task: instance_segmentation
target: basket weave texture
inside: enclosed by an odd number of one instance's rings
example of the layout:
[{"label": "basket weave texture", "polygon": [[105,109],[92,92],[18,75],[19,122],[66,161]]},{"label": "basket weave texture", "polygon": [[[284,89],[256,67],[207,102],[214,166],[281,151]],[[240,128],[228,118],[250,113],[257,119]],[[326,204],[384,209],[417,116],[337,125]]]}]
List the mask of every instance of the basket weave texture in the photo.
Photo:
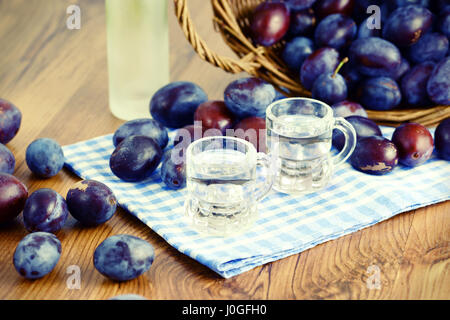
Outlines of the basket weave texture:
[{"label": "basket weave texture", "polygon": [[[250,75],[264,79],[289,96],[301,96],[310,97],[311,93],[302,86],[297,74],[292,73],[281,59],[279,54],[284,45],[283,40],[271,47],[265,47],[254,44],[249,36],[250,17],[255,7],[265,0],[211,0],[214,17],[213,21],[215,28],[219,31],[227,45],[236,53],[237,58],[225,57],[211,50],[198,34],[190,17],[188,6],[188,0],[174,0],[175,14],[185,36],[199,56],[205,61],[230,73],[246,72]],[[391,126],[397,126],[405,122],[416,122],[428,126],[434,126],[444,119],[450,116],[450,105],[442,105],[425,108],[401,108],[388,111],[380,111],[366,110],[369,117],[378,123]]]}]

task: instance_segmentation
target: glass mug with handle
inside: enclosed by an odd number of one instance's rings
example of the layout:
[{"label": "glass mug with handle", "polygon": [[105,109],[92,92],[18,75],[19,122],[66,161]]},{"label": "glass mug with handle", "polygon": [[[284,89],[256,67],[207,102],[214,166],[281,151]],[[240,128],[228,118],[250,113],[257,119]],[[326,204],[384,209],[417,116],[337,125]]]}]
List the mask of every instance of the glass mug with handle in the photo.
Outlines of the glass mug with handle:
[{"label": "glass mug with handle", "polygon": [[273,172],[270,167],[271,163],[266,154],[257,152],[253,144],[245,140],[233,137],[221,136],[200,138],[189,145],[186,151],[186,163],[187,197],[185,203],[185,213],[194,227],[200,232],[217,236],[228,236],[244,231],[252,225],[257,217],[257,204],[271,189],[273,181]]},{"label": "glass mug with handle", "polygon": [[[356,145],[356,134],[353,126],[343,118],[335,118],[331,107],[320,101],[307,98],[287,98],[275,102],[268,106],[266,113],[266,119],[267,149],[274,162],[275,176],[273,186],[274,190],[284,193],[293,194],[301,194],[314,192],[323,188],[328,184],[334,172],[334,168],[345,161],[352,153]],[[345,138],[345,144],[341,151],[333,157],[331,151],[333,128],[341,131]]]}]

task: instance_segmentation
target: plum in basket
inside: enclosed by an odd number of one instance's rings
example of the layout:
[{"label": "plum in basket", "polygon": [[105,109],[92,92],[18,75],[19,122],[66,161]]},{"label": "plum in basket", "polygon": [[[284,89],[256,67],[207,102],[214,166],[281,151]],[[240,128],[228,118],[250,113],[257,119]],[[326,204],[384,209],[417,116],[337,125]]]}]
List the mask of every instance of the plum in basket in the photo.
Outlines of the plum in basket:
[{"label": "plum in basket", "polygon": [[20,275],[28,279],[35,279],[42,278],[53,270],[60,258],[62,249],[59,239],[53,234],[45,232],[36,232],[27,235],[21,240],[15,250],[13,258],[13,263],[15,268]]}]

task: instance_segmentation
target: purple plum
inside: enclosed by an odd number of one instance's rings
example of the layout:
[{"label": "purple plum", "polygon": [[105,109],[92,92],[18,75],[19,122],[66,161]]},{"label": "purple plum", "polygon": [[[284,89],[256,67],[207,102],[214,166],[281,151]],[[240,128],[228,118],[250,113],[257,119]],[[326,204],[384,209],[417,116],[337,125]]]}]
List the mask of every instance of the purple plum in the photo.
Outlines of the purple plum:
[{"label": "purple plum", "polygon": [[44,188],[37,190],[30,195],[26,201],[23,211],[23,216],[25,228],[30,232],[42,231],[43,232],[49,232],[53,233],[59,231],[64,225],[69,213],[66,202],[62,196],[52,189]]},{"label": "purple plum", "polygon": [[397,83],[392,79],[388,77],[376,77],[368,79],[362,83],[358,91],[359,101],[365,108],[375,110],[390,110],[396,107],[400,103],[401,99],[401,92],[399,87]]},{"label": "purple plum", "polygon": [[162,151],[158,143],[153,139],[146,136],[130,136],[117,145],[110,158],[109,164],[112,172],[120,179],[129,182],[135,182],[144,180],[152,174],[158,166],[162,157]]},{"label": "purple plum", "polygon": [[398,8],[391,13],[383,28],[383,38],[395,44],[400,47],[407,47],[417,42],[420,38],[430,30],[432,26],[433,14],[426,8],[415,5],[409,5],[407,6]]},{"label": "purple plum", "polygon": [[193,120],[195,111],[200,104],[208,100],[206,93],[197,85],[191,82],[181,81],[173,82],[159,89],[153,96],[150,102],[150,112],[153,118],[165,127],[174,128],[179,128],[193,123]]},{"label": "purple plum", "polygon": [[0,143],[6,144],[13,139],[16,135],[21,125],[22,115],[19,109],[9,101],[0,98]]},{"label": "purple plum", "polygon": [[300,72],[300,77],[302,85],[307,89],[311,90],[313,86],[316,79],[323,74],[331,72],[334,72],[339,63],[339,53],[336,49],[328,47],[323,47],[315,51],[306,58],[301,67]]},{"label": "purple plum", "polygon": [[14,173],[15,165],[16,162],[13,153],[4,145],[0,143],[0,172],[9,174],[13,174]]},{"label": "purple plum", "polygon": [[349,17],[345,15],[339,14],[333,14],[324,18],[318,25],[315,31],[315,43],[317,47],[332,47],[338,49],[340,49],[349,45],[356,35],[357,31],[357,26],[355,22]]},{"label": "purple plum", "polygon": [[392,171],[398,164],[398,152],[394,143],[384,137],[378,136],[370,136],[358,140],[356,147],[350,158],[350,162],[353,168],[364,173],[375,175],[383,175]]},{"label": "purple plum", "polygon": [[344,117],[344,118],[355,115],[358,116],[366,117],[367,119],[367,113],[365,110],[359,103],[347,100],[343,100],[345,101],[342,101],[332,105],[331,107],[333,110],[334,117]]},{"label": "purple plum", "polygon": [[61,147],[58,142],[52,139],[48,138],[41,138],[34,141],[27,147],[26,152],[26,162],[29,168],[33,173],[42,178],[49,178],[55,176],[63,167],[65,161],[63,151]]},{"label": "purple plum", "polygon": [[14,267],[20,275],[28,279],[36,279],[41,278],[50,273],[54,269],[60,258],[62,249],[60,240],[53,234],[45,232],[36,232],[27,235],[21,240],[14,251],[13,260]]},{"label": "purple plum", "polygon": [[402,79],[400,84],[401,86],[403,100],[407,106],[431,106],[432,104],[428,96],[427,89],[427,84],[436,63],[430,62],[425,62],[415,66],[406,73]]},{"label": "purple plum", "polygon": [[224,92],[224,101],[229,110],[239,119],[251,116],[265,117],[265,112],[268,105],[272,103],[276,97],[276,90],[271,84],[259,78],[253,77],[236,79],[227,86]]},{"label": "purple plum", "polygon": [[391,43],[383,39],[376,37],[371,37],[367,38],[361,38],[354,41],[350,47],[349,54],[350,63],[352,63],[357,67],[358,71],[364,75],[371,76],[391,76],[393,70],[397,69],[401,63],[402,59],[399,49]]},{"label": "purple plum", "polygon": [[255,9],[251,17],[250,29],[253,40],[257,43],[264,46],[270,46],[276,43],[283,38],[283,36],[288,32],[290,21],[290,11],[287,5],[282,2],[261,2]]},{"label": "purple plum", "polygon": [[427,91],[430,98],[434,103],[442,105],[450,105],[450,57],[447,57],[437,64],[431,74],[427,84]]},{"label": "purple plum", "polygon": [[435,149],[437,154],[439,158],[450,161],[450,118],[446,118],[440,122],[435,131],[434,141],[435,143]]},{"label": "purple plum", "polygon": [[28,191],[26,186],[20,181],[15,177],[9,174],[5,173],[0,173],[0,224],[13,220],[16,217],[21,213],[25,205],[28,195]]},{"label": "purple plum", "polygon": [[[345,118],[354,128],[357,136],[357,140],[367,137],[372,136],[382,136],[381,130],[377,124],[372,120],[365,117],[353,115]],[[342,132],[338,130],[333,130],[332,142],[335,147],[340,151],[343,147],[345,142],[345,138]]]},{"label": "purple plum", "polygon": [[415,64],[421,63],[427,61],[431,61],[438,62],[442,60],[446,55],[449,48],[449,42],[446,36],[442,34],[438,33],[429,33],[422,36],[416,43],[409,47],[408,51],[410,61]]},{"label": "purple plum", "polygon": [[161,176],[162,180],[168,188],[176,190],[177,189],[183,189],[186,185],[186,169],[185,160],[183,156],[178,157],[177,155],[172,156],[174,152],[178,152],[179,151],[177,147],[173,148],[174,149],[167,150],[163,157],[163,161],[161,167]]},{"label": "purple plum", "polygon": [[113,136],[113,143],[115,147],[123,140],[128,137],[134,135],[140,135],[147,136],[154,139],[159,145],[163,149],[165,148],[168,142],[168,134],[167,129],[154,119],[144,118],[142,119],[136,119],[128,121],[121,125],[115,132]]},{"label": "purple plum", "polygon": [[146,241],[140,238],[130,235],[121,234],[119,235],[114,235],[104,240],[95,250],[93,260],[95,268],[106,277],[116,281],[127,281],[137,277],[148,271],[152,264],[155,256],[153,247]]},{"label": "purple plum", "polygon": [[420,124],[416,123],[404,123],[395,129],[392,138],[392,142],[397,146],[399,157],[399,162],[404,165],[414,167],[422,164],[428,160],[431,156],[434,148],[434,143],[432,135],[427,128]]}]

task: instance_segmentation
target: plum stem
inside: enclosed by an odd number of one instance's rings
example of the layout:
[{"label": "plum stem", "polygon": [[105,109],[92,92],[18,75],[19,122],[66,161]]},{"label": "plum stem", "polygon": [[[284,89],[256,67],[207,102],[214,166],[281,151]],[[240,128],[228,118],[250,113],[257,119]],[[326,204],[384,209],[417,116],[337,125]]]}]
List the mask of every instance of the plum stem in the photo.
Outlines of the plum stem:
[{"label": "plum stem", "polygon": [[339,64],[336,68],[332,76],[333,80],[335,78],[338,72],[339,72],[343,65],[349,61],[348,57],[345,57]]}]

